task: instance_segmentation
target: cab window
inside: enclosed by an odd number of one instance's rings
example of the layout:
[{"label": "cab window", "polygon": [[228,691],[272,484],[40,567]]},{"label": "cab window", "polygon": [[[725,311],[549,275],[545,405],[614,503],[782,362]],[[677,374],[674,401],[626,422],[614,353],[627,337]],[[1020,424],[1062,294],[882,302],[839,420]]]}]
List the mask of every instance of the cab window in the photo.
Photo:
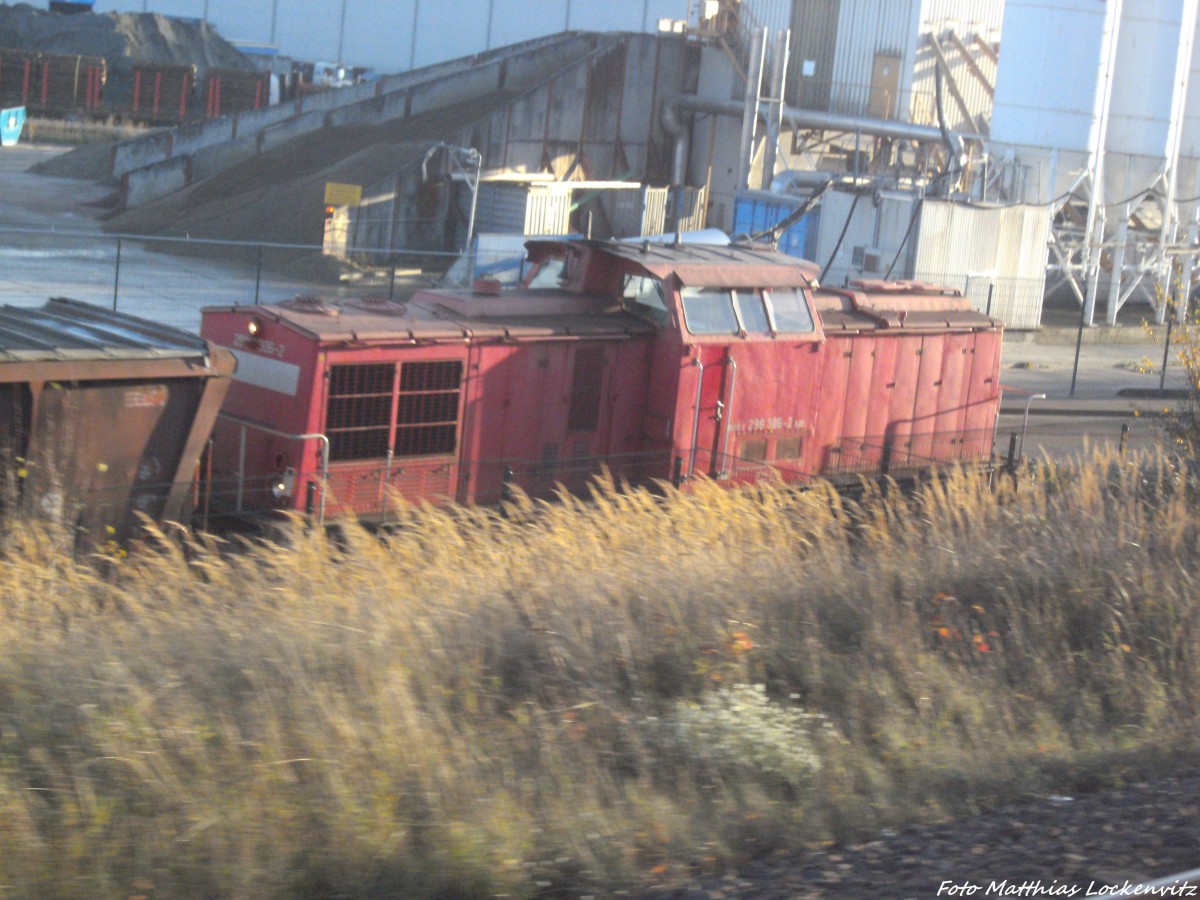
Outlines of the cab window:
[{"label": "cab window", "polygon": [[665,321],[669,316],[662,283],[656,279],[642,276],[626,276],[622,295],[623,305],[656,321]]},{"label": "cab window", "polygon": [[796,288],[771,289],[765,293],[772,310],[776,328],[781,333],[812,333],[815,329],[812,313],[802,289]]},{"label": "cab window", "polygon": [[566,276],[566,259],[547,259],[539,263],[529,279],[527,287],[531,288],[552,289],[561,287],[562,282]]},{"label": "cab window", "polygon": [[748,334],[769,334],[771,330],[762,297],[752,290],[737,289],[734,293],[737,309],[743,326]]},{"label": "cab window", "polygon": [[729,289],[682,287],[681,297],[687,328],[694,335],[736,335],[739,331],[738,321],[734,310],[732,293]]}]

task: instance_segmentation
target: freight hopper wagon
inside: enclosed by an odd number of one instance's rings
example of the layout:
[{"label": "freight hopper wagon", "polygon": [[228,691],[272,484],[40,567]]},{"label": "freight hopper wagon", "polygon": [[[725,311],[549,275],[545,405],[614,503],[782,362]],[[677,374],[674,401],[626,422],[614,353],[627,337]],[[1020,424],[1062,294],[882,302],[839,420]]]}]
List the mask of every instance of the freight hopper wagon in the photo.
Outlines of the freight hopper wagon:
[{"label": "freight hopper wagon", "polygon": [[511,292],[480,282],[474,291],[420,291],[405,305],[377,299],[334,305],[311,297],[263,307],[210,308],[203,312],[202,336],[236,353],[239,367],[214,438],[213,501],[238,512],[291,510],[381,518],[392,498],[469,503],[497,501],[511,482],[533,495],[583,487],[600,470],[634,482],[708,477],[731,483],[914,474],[940,464],[989,462],[999,399],[1000,326],[952,291],[908,283],[869,283],[842,290],[816,289],[813,264],[761,248],[547,241],[528,244],[533,274]]},{"label": "freight hopper wagon", "polygon": [[186,522],[192,517],[196,467],[229,384],[234,364],[233,356],[190,334],[73,300],[55,299],[39,308],[0,307],[0,510],[44,519],[73,530],[81,544],[94,546],[131,537],[143,514],[151,519]]}]

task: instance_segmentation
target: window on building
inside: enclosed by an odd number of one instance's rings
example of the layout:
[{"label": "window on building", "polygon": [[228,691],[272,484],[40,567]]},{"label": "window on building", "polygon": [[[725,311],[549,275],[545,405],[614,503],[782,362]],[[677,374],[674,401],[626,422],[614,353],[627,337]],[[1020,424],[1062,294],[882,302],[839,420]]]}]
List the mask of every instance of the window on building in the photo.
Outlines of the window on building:
[{"label": "window on building", "polygon": [[454,453],[457,448],[458,415],[463,366],[459,361],[405,363],[401,365],[394,451],[396,456],[405,457]]},{"label": "window on building", "polygon": [[325,431],[330,443],[330,459],[335,461],[385,457],[389,439],[394,367],[390,364],[332,365],[329,371],[329,388]]}]

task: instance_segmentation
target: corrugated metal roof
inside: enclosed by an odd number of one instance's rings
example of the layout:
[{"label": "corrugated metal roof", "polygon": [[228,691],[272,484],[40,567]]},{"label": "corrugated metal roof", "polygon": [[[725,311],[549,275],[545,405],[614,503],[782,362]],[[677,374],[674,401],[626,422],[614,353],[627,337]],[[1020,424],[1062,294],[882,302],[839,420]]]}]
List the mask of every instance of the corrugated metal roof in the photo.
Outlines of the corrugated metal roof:
[{"label": "corrugated metal roof", "polygon": [[[604,253],[634,262],[656,277],[663,278],[676,275],[682,283],[693,286],[771,287],[789,285],[806,286],[819,275],[819,268],[815,263],[765,248],[761,249],[741,244],[723,246],[699,244],[679,244],[645,242],[596,244]],[[530,245],[531,259],[536,250],[532,241]]]},{"label": "corrugated metal roof", "polygon": [[211,308],[211,311],[237,311],[286,324],[298,332],[318,341],[445,343],[461,343],[499,339],[533,339],[552,336],[620,336],[651,332],[654,326],[602,298],[556,291],[540,291],[534,299],[524,295],[511,298],[483,296],[464,290],[438,289],[417,293],[408,304],[392,304],[393,310],[382,309],[383,304],[365,304],[357,300],[341,304],[323,303],[314,298],[256,307]]},{"label": "corrugated metal roof", "polygon": [[821,289],[815,293],[815,301],[824,328],[827,332],[889,330],[920,331],[964,331],[995,330],[1002,327],[1000,322],[972,309],[967,299],[956,294],[927,295],[919,292],[930,287],[937,292],[940,288],[909,281],[907,290],[888,289],[880,290],[878,282],[865,282],[865,290]]},{"label": "corrugated metal roof", "polygon": [[173,358],[208,355],[208,344],[202,338],[184,331],[70,299],[53,298],[41,307],[27,308],[6,305],[0,308],[0,361]]}]

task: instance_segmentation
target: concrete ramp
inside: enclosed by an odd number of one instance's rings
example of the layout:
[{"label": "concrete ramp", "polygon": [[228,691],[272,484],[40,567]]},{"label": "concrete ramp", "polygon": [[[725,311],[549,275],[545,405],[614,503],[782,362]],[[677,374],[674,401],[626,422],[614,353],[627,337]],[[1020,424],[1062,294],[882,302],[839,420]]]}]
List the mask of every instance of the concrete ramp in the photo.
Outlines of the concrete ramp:
[{"label": "concrete ramp", "polygon": [[[479,195],[479,227],[497,231],[545,233],[547,211],[557,211],[554,234],[567,227],[599,235],[652,234],[661,229],[672,157],[672,141],[657,116],[661,98],[677,96],[696,82],[697,47],[678,35],[609,34],[559,37],[517,57],[511,55],[312,116],[279,123],[258,133],[126,172],[129,205],[106,222],[107,231],[274,246],[268,258],[325,244],[325,186],[331,182],[362,186],[360,203],[337,210],[334,223],[349,247],[378,260],[394,253],[454,253],[465,245],[471,193],[463,181],[421,163],[430,147],[440,142],[479,150],[485,179]],[[685,227],[700,227],[705,211],[703,188],[685,195]],[[544,228],[529,227],[531,215]]]},{"label": "concrete ramp", "polygon": [[142,206],[217,175],[288,142],[327,128],[376,125],[447,108],[493,94],[520,93],[543,82],[555,72],[590,54],[606,38],[593,34],[565,33],[542,38],[384,78],[371,83],[313,94],[281,105],[172,128],[120,143],[113,148],[111,173],[120,182],[120,209],[127,210]]}]

